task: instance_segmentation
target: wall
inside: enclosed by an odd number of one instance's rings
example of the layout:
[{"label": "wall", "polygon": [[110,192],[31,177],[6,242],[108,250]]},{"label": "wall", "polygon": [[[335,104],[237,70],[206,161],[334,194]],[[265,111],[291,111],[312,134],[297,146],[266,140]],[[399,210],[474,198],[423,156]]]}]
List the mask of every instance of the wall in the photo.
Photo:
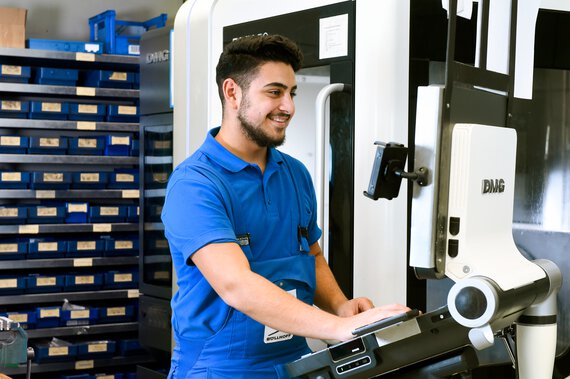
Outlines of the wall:
[{"label": "wall", "polygon": [[0,0],[0,7],[15,7],[28,9],[26,33],[26,38],[89,41],[89,18],[110,9],[117,11],[117,20],[138,21],[145,21],[164,13],[168,14],[170,23],[184,0],[99,0],[94,1],[84,0]]}]

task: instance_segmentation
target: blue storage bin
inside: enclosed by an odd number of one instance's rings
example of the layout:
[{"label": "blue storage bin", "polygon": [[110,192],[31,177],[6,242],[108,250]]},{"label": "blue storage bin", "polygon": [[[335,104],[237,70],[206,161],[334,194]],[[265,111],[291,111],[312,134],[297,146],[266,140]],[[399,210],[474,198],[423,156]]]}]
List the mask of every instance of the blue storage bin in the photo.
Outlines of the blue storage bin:
[{"label": "blue storage bin", "polygon": [[60,325],[61,311],[61,307],[57,306],[50,306],[46,307],[38,307],[35,309],[36,319],[36,328],[47,328],[56,327]]},{"label": "blue storage bin", "polygon": [[26,154],[29,144],[29,138],[25,136],[12,136],[9,135],[5,136],[0,136],[0,153],[15,154]]},{"label": "blue storage bin", "polygon": [[67,291],[88,291],[101,289],[103,282],[103,275],[99,273],[84,273],[80,274],[72,274],[66,275],[65,280],[65,285],[64,289]]},{"label": "blue storage bin", "polygon": [[95,16],[89,18],[90,32],[90,41],[104,42],[104,53],[109,54],[136,55],[140,55],[140,38],[143,33],[151,29],[164,27],[167,20],[167,14],[164,13],[159,16],[143,22],[132,21],[116,20],[116,12],[113,10],[108,10]]},{"label": "blue storage bin", "polygon": [[138,271],[129,270],[131,271],[109,271],[104,274],[104,288],[109,289],[132,288],[138,288],[139,277]]},{"label": "blue storage bin", "polygon": [[30,108],[29,119],[34,119],[64,120],[67,119],[69,111],[69,104],[66,102],[34,101],[30,101]]},{"label": "blue storage bin", "polygon": [[72,182],[71,187],[75,189],[103,189],[106,187],[108,180],[108,173],[104,172],[72,172]]},{"label": "blue storage bin", "polygon": [[20,205],[6,205],[4,206],[0,206],[0,224],[21,224],[25,223],[28,214],[28,210],[26,206]]},{"label": "blue storage bin", "polygon": [[118,350],[120,355],[123,356],[135,355],[141,353],[145,351],[143,347],[140,343],[138,339],[127,339],[123,340],[118,340]]},{"label": "blue storage bin", "polygon": [[78,78],[78,70],[74,69],[50,68],[45,67],[35,68],[34,76],[34,80],[36,84],[51,85],[75,86],[77,82]]},{"label": "blue storage bin", "polygon": [[124,378],[122,379],[137,379],[137,374],[135,373],[126,373],[125,375],[124,373]]},{"label": "blue storage bin", "polygon": [[86,121],[104,121],[106,113],[106,106],[103,104],[85,104],[71,103],[69,109],[69,120]]},{"label": "blue storage bin", "polygon": [[106,135],[106,141],[104,154],[108,156],[130,156],[131,140],[131,136],[117,135]]},{"label": "blue storage bin", "polygon": [[38,259],[59,258],[63,257],[67,248],[66,241],[58,240],[51,238],[30,238],[28,245],[28,258],[33,259]]},{"label": "blue storage bin", "polygon": [[88,325],[96,323],[98,316],[98,308],[88,308],[86,309],[69,309],[71,310],[62,309],[61,314],[61,326],[73,326]]},{"label": "blue storage bin", "polygon": [[137,235],[128,235],[123,237],[119,236],[104,238],[105,244],[105,256],[129,256],[138,255],[139,249],[139,240]]},{"label": "blue storage bin", "polygon": [[29,110],[29,101],[11,100],[0,100],[0,117],[7,118],[27,118]]},{"label": "blue storage bin", "polygon": [[30,188],[37,190],[46,190],[69,189],[71,183],[72,177],[71,173],[67,172],[32,172],[31,177]]},{"label": "blue storage bin", "polygon": [[135,308],[133,305],[123,305],[119,306],[115,306],[105,307],[99,308],[99,314],[98,323],[118,323],[134,321],[137,319],[137,316]]},{"label": "blue storage bin", "polygon": [[34,39],[27,39],[27,46],[29,49],[48,50],[53,51],[76,52],[99,54],[103,54],[103,44],[96,42],[71,41],[61,40]]},{"label": "blue storage bin", "polygon": [[61,155],[65,154],[67,150],[68,146],[68,142],[67,138],[62,136],[56,137],[51,137],[31,136],[30,139],[28,152],[32,154],[40,154]]},{"label": "blue storage bin", "polygon": [[68,153],[74,155],[102,155],[104,147],[105,141],[104,136],[87,136],[83,137],[68,137]]},{"label": "blue storage bin", "polygon": [[66,375],[62,375],[57,378],[59,379],[95,379],[95,376],[91,375],[84,373],[86,374],[80,374]]},{"label": "blue storage bin", "polygon": [[8,312],[0,313],[0,316],[7,317],[16,322],[18,322],[23,329],[34,329],[36,326],[36,311],[12,311]]},{"label": "blue storage bin", "polygon": [[136,223],[139,221],[139,217],[140,213],[138,205],[131,205],[133,206],[128,206],[127,213],[127,217],[126,221],[132,223]]},{"label": "blue storage bin", "polygon": [[80,342],[76,344],[77,348],[77,355],[79,359],[98,359],[106,357],[110,357],[114,355],[116,350],[116,341],[105,340],[103,341],[90,341]]},{"label": "blue storage bin", "polygon": [[36,206],[30,206],[28,210],[28,223],[33,224],[61,224],[65,222],[65,206],[61,205],[38,205]]},{"label": "blue storage bin", "polygon": [[0,260],[13,260],[24,259],[26,256],[28,248],[28,242],[23,240],[17,239],[7,239],[5,240],[0,240]]},{"label": "blue storage bin", "polygon": [[139,89],[140,87],[140,73],[135,73],[133,85],[133,89]]},{"label": "blue storage bin", "polygon": [[118,105],[112,104],[108,106],[107,113],[107,121],[112,122],[121,122],[138,123],[140,114],[139,111],[139,107],[135,105]]},{"label": "blue storage bin", "polygon": [[0,171],[0,189],[24,189],[28,188],[30,180],[30,172],[5,171]]},{"label": "blue storage bin", "polygon": [[0,275],[0,295],[5,295],[20,294],[24,292],[26,288],[27,283],[26,278],[22,276],[8,275]]},{"label": "blue storage bin", "polygon": [[40,293],[57,292],[61,291],[64,285],[64,275],[32,274],[27,277],[27,285],[26,292],[31,293]]},{"label": "blue storage bin", "polygon": [[127,206],[121,205],[92,205],[89,210],[89,221],[93,223],[103,222],[104,223],[118,223],[125,222],[127,215]]},{"label": "blue storage bin", "polygon": [[[125,379],[123,373],[114,373],[110,374],[104,373],[100,373],[102,374],[95,374],[94,378],[92,379]],[[136,379],[136,377],[133,378]]]},{"label": "blue storage bin", "polygon": [[92,87],[109,88],[116,88],[129,89],[133,88],[133,83],[135,79],[135,73],[131,72],[124,72],[101,70],[92,70],[87,72],[86,71],[84,85]]},{"label": "blue storage bin", "polygon": [[116,169],[115,171],[109,174],[109,179],[108,183],[107,188],[112,189],[139,189],[139,169]]},{"label": "blue storage bin", "polygon": [[35,362],[39,363],[48,362],[54,362],[71,361],[75,360],[77,353],[77,347],[74,345],[66,341],[58,340],[57,346],[50,342],[37,343],[34,345],[35,355]]},{"label": "blue storage bin", "polygon": [[66,211],[65,222],[68,223],[88,223],[88,217],[89,203],[85,202],[69,202],[65,204]]},{"label": "blue storage bin", "polygon": [[88,239],[90,240],[85,240],[67,241],[67,248],[66,257],[93,257],[102,256],[104,251],[105,247],[104,241],[100,239]]},{"label": "blue storage bin", "polygon": [[26,83],[28,83],[31,76],[31,71],[30,67],[26,66],[0,64],[0,82]]}]

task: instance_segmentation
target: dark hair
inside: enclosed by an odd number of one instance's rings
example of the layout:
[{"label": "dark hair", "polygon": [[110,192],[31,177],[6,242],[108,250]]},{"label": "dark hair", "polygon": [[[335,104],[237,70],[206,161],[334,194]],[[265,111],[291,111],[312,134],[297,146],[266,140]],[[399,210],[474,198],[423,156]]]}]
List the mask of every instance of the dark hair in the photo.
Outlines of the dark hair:
[{"label": "dark hair", "polygon": [[295,72],[301,68],[303,57],[301,50],[296,43],[286,37],[279,35],[270,35],[264,34],[241,37],[232,41],[226,45],[220,56],[216,69],[216,82],[218,86],[218,91],[223,107],[224,102],[223,87],[223,82],[228,78],[232,78],[242,89],[247,90],[252,78],[257,72],[261,65],[268,62],[282,62],[290,65]]}]

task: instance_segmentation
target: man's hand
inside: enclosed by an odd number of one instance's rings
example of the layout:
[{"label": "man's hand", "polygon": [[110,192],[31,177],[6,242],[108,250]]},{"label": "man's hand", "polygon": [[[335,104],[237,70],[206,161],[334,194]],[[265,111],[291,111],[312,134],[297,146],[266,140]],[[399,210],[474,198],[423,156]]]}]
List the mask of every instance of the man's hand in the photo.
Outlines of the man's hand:
[{"label": "man's hand", "polygon": [[360,313],[368,310],[374,308],[374,306],[371,300],[363,297],[359,297],[351,300],[349,300],[340,306],[337,311],[337,315],[341,317],[349,317]]}]

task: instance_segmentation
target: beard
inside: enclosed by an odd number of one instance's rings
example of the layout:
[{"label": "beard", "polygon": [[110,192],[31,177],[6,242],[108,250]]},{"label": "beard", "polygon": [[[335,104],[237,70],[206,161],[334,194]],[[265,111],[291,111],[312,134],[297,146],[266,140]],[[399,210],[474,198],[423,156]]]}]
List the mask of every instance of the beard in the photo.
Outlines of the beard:
[{"label": "beard", "polygon": [[[242,101],[240,109],[237,117],[241,124],[241,129],[243,133],[247,138],[255,143],[260,147],[274,148],[282,145],[285,141],[285,134],[281,137],[271,137],[263,128],[263,124],[261,123],[255,124],[247,119],[246,113],[250,106],[248,99],[244,98]],[[279,116],[287,116],[283,114],[279,114]]]}]

